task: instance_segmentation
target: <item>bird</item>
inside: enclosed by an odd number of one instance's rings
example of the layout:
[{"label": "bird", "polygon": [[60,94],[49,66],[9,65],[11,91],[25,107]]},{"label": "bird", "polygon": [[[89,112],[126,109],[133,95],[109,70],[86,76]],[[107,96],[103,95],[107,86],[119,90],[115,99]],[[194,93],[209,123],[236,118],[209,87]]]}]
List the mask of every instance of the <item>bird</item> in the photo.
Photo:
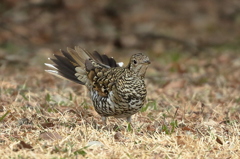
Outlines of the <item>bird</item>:
[{"label": "bird", "polygon": [[107,118],[108,117],[112,116],[116,118],[126,118],[128,123],[131,123],[131,117],[136,113],[142,108],[146,101],[147,92],[145,82],[144,80],[147,69],[150,63],[149,57],[141,53],[137,53],[132,55],[127,66],[123,67],[121,63],[117,63],[114,58],[108,56],[95,51],[91,53],[87,51],[79,46],[75,46],[74,49],[67,47],[67,51],[60,50],[61,55],[54,54],[52,58],[47,58],[53,62],[51,63],[45,63],[46,66],[52,69],[44,70],[47,72],[58,77],[72,81],[82,85],[85,85],[87,88],[95,110],[102,118],[102,121],[106,126]]}]

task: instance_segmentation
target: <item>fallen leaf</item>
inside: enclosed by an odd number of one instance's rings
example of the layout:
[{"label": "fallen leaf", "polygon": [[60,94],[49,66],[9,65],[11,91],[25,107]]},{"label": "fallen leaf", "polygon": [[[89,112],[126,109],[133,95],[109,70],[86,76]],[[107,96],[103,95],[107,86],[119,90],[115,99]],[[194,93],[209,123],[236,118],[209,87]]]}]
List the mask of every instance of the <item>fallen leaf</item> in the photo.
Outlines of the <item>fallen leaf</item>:
[{"label": "fallen leaf", "polygon": [[153,125],[148,125],[147,128],[148,131],[155,132],[156,131],[156,127]]},{"label": "fallen leaf", "polygon": [[185,126],[185,127],[182,128],[183,132],[184,131],[196,132],[194,130],[190,128]]},{"label": "fallen leaf", "polygon": [[91,141],[87,143],[87,147],[101,147],[105,145],[101,142],[99,141],[98,141]]},{"label": "fallen leaf", "polygon": [[223,143],[219,138],[218,136],[216,139],[216,142],[222,145],[223,145]]},{"label": "fallen leaf", "polygon": [[32,149],[33,147],[29,144],[25,143],[24,141],[20,141],[20,142],[21,143],[17,144],[17,148],[21,149],[25,149],[23,148],[28,149]]},{"label": "fallen leaf", "polygon": [[116,132],[114,136],[115,141],[120,142],[124,141],[124,137],[123,136],[120,132]]},{"label": "fallen leaf", "polygon": [[61,140],[63,137],[56,132],[45,132],[41,134],[40,135],[39,137],[44,140],[53,140],[51,141],[56,140]]},{"label": "fallen leaf", "polygon": [[42,123],[41,125],[43,128],[54,127],[54,124],[52,123]]}]

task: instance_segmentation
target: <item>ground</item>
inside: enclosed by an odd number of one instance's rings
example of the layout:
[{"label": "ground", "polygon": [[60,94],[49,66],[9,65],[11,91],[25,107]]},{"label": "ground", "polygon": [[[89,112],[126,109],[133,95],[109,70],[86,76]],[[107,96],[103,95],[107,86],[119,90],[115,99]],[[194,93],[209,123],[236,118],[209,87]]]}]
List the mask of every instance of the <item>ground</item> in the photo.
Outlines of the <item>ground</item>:
[{"label": "ground", "polygon": [[[183,158],[221,158],[236,159],[240,158],[240,42],[240,1],[210,1],[206,0],[198,1],[187,0],[171,2],[153,0],[151,4],[144,1],[110,1],[106,0],[96,1],[89,1],[33,0],[27,1],[3,0],[0,10],[1,17],[0,24],[0,158]],[[90,51],[97,50],[127,64],[130,56],[134,53],[141,51],[150,57],[151,63],[146,74],[147,101],[141,111],[133,116],[132,123],[128,124],[125,120],[117,119],[110,117],[107,122],[107,126],[103,125],[101,118],[95,111],[84,86],[60,79],[46,73],[44,63],[49,62],[47,58],[67,47],[73,47],[79,45]]]}]

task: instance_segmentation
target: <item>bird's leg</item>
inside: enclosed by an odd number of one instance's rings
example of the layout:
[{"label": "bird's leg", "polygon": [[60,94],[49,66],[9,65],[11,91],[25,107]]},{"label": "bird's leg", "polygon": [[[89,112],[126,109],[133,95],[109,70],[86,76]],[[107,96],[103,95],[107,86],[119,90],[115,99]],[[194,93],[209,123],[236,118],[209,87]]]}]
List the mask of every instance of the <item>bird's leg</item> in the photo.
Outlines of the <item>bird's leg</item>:
[{"label": "bird's leg", "polygon": [[131,116],[128,116],[127,118],[127,122],[130,123],[131,123]]},{"label": "bird's leg", "polygon": [[128,126],[130,126],[132,129],[133,127],[133,126],[131,122],[131,116],[130,116],[126,118],[128,119],[127,120]]},{"label": "bird's leg", "polygon": [[101,116],[103,117],[101,117],[104,125],[106,126],[107,125],[106,120],[107,122],[107,117]]}]

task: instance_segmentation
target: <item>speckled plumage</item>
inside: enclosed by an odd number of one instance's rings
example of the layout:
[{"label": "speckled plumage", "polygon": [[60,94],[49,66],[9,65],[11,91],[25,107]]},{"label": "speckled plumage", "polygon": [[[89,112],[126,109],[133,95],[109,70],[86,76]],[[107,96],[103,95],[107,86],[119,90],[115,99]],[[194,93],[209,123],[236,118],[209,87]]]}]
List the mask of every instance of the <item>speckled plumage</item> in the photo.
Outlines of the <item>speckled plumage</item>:
[{"label": "speckled plumage", "polygon": [[88,88],[94,107],[97,112],[102,118],[106,125],[106,117],[111,116],[118,118],[127,118],[127,122],[131,122],[131,116],[139,111],[144,104],[147,92],[146,87],[144,81],[144,77],[148,66],[150,62],[148,57],[141,53],[135,54],[131,56],[129,63],[126,67],[120,67],[118,63],[112,58],[110,58],[105,55],[101,55],[97,52],[90,53],[86,51],[79,47],[75,47],[75,50],[68,48],[67,51],[69,52],[61,51],[63,56],[55,55],[55,59],[50,59],[56,64],[45,64],[49,67],[54,69],[52,70],[45,70],[52,74],[75,82],[84,85]]}]

